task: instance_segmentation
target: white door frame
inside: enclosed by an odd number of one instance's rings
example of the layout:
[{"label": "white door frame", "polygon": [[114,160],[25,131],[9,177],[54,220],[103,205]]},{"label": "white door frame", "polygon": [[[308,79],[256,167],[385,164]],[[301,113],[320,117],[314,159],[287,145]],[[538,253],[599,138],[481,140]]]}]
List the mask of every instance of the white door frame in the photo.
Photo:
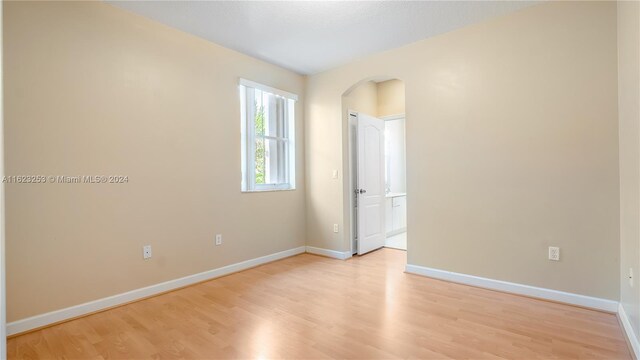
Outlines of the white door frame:
[{"label": "white door frame", "polygon": [[[357,176],[356,165],[353,160],[357,161],[356,152],[354,137],[357,136],[357,111],[347,110],[347,116],[348,140],[348,168],[349,172],[346,181],[348,182],[349,196],[349,214],[350,224],[349,229],[344,229],[349,231],[350,247],[350,253],[353,255],[357,254],[357,245],[356,241],[357,227],[355,212],[355,188],[352,184],[357,183]],[[355,120],[355,130],[352,125]]]}]

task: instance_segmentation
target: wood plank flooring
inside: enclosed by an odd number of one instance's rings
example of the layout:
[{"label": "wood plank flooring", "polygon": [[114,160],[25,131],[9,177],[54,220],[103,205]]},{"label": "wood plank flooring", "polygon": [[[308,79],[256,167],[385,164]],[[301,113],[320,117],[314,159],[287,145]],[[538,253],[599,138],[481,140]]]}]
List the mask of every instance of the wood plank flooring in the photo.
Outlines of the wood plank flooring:
[{"label": "wood plank flooring", "polygon": [[257,359],[281,358],[296,359],[334,358],[372,359],[376,358],[475,359],[552,359],[631,359],[616,315],[451,283],[403,273],[406,253],[399,250],[383,249],[364,256],[342,261],[304,254],[207,282],[10,339],[8,343],[8,359],[153,359],[175,358],[198,359],[230,358]]}]

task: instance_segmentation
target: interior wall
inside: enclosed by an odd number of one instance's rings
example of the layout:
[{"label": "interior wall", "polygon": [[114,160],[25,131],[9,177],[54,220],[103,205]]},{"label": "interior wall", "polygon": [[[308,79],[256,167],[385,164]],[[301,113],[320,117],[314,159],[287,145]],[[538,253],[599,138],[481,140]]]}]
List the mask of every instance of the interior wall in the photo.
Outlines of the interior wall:
[{"label": "interior wall", "polygon": [[403,81],[396,79],[384,81],[377,83],[377,116],[380,117],[403,114],[405,113],[405,87]]},{"label": "interior wall", "polygon": [[[610,299],[618,299],[620,283],[614,280],[620,273],[616,34],[616,3],[606,2],[550,2],[379,54],[308,78],[306,99],[307,245],[341,251],[348,250],[348,239],[341,233],[331,234],[332,223],[344,224],[343,183],[330,178],[331,169],[340,168],[344,163],[343,144],[347,132],[341,117],[341,95],[359,81],[382,75],[403,80],[406,91],[407,192],[412,195],[408,200],[408,264],[428,267]],[[561,262],[547,260],[548,246],[561,247]]]},{"label": "interior wall", "polygon": [[378,102],[378,89],[377,84],[373,81],[367,81],[352,89],[353,90],[343,97],[343,106],[347,111],[351,110],[352,111],[364,113],[373,116],[377,116]]},{"label": "interior wall", "polygon": [[[620,234],[621,250],[620,302],[629,318],[636,335],[640,335],[640,273],[640,108],[640,3],[631,1],[618,1],[617,6],[618,21],[617,25],[618,61],[618,86],[620,181]],[[633,287],[629,282],[629,269],[633,269]]]},{"label": "interior wall", "polygon": [[[241,194],[239,76],[303,96],[305,78],[297,74],[241,54],[101,2],[4,2],[4,57],[6,170],[8,175],[128,175],[128,184],[8,184],[6,188],[7,260],[7,318],[12,321],[304,245],[305,241],[304,130],[302,99],[296,104],[297,190]],[[142,245],[153,245],[153,258],[142,260]],[[216,233],[223,234],[223,245],[213,246]]]}]

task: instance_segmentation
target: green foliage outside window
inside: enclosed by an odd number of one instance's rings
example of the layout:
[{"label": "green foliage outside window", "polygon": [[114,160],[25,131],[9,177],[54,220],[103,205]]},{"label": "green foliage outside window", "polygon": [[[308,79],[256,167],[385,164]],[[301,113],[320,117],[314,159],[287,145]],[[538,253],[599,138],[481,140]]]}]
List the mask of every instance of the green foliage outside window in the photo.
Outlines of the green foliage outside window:
[{"label": "green foliage outside window", "polygon": [[264,137],[265,131],[265,117],[264,106],[258,106],[256,102],[255,129],[256,136],[255,165],[255,184],[265,184],[265,141]]}]

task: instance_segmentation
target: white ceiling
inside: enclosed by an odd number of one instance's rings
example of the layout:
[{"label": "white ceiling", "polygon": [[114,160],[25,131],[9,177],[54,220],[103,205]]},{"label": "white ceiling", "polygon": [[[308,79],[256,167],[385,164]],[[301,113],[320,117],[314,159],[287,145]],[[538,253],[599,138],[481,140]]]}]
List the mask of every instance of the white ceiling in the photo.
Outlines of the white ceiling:
[{"label": "white ceiling", "polygon": [[139,14],[229,48],[303,74],[317,73],[370,54],[394,48],[504,14],[532,5],[534,1],[299,1],[106,1],[113,5]]}]

